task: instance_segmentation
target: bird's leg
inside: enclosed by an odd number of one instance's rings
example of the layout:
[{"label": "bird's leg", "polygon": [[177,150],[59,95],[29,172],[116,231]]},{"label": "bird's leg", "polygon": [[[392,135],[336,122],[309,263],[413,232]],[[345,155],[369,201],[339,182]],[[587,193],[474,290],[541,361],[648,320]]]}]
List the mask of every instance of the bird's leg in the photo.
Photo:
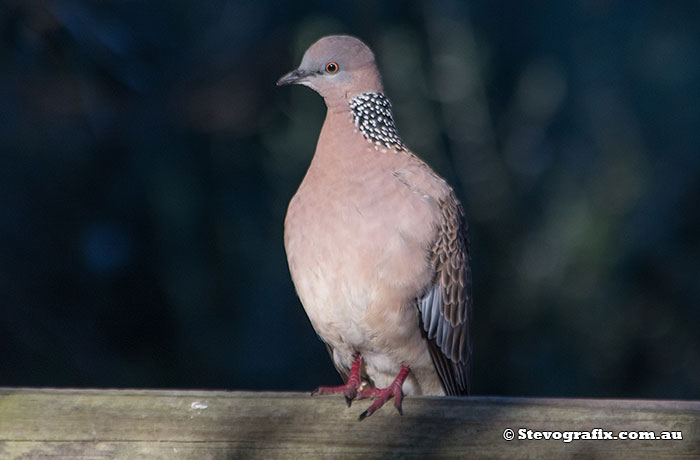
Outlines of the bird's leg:
[{"label": "bird's leg", "polygon": [[402,398],[403,400],[402,386],[410,371],[409,367],[404,365],[401,368],[397,376],[389,387],[381,389],[373,388],[362,389],[359,394],[359,398],[370,397],[378,397],[370,406],[370,407],[359,416],[359,421],[371,415],[380,408],[392,397],[394,397],[394,404],[398,412],[402,415]]},{"label": "bird's leg", "polygon": [[363,362],[363,359],[360,353],[356,353],[352,365],[347,383],[345,385],[335,386],[321,386],[312,392],[312,395],[324,395],[342,393],[344,394],[348,407],[350,407],[352,402],[357,396],[359,390],[363,388],[363,383],[361,379],[361,370]]}]

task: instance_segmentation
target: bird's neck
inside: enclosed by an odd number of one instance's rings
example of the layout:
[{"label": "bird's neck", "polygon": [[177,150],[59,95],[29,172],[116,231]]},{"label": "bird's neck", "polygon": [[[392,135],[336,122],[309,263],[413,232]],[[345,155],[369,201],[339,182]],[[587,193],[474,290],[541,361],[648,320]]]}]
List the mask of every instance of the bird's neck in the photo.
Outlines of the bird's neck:
[{"label": "bird's neck", "polygon": [[376,146],[401,151],[407,150],[397,131],[393,118],[391,104],[389,100],[383,93],[377,92],[366,92],[353,97],[349,102],[349,107],[353,122],[355,126],[362,134],[366,140]]},{"label": "bird's neck", "polygon": [[345,101],[345,110],[340,110],[340,105],[329,107],[323,127],[320,134],[315,154],[308,172],[321,171],[344,171],[348,173],[374,160],[378,151],[409,152],[397,132],[393,119],[389,100],[381,92],[364,92]]}]

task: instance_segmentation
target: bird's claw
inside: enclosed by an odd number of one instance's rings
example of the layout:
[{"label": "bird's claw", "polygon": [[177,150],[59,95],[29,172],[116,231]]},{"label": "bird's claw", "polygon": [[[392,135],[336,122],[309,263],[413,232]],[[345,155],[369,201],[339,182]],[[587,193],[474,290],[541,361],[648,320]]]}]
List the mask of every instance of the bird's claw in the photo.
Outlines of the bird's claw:
[{"label": "bird's claw", "polygon": [[372,398],[377,398],[369,407],[369,408],[360,414],[358,420],[363,420],[370,416],[384,405],[389,399],[394,398],[394,405],[400,415],[403,415],[402,406],[403,395],[402,386],[410,371],[409,366],[403,366],[394,381],[387,388],[377,389],[361,379],[360,374],[360,369],[362,362],[361,356],[358,356],[353,364],[350,375],[346,384],[338,386],[322,386],[313,391],[310,395],[322,395],[343,393],[347,406],[351,407],[353,400],[357,399]]},{"label": "bird's claw", "polygon": [[357,420],[361,421],[370,416],[384,405],[389,399],[394,398],[394,405],[400,415],[403,415],[402,407],[403,393],[401,388],[403,381],[394,381],[389,387],[382,389],[372,389],[373,391],[367,393],[362,397],[377,397],[377,399],[372,403],[368,409],[361,413]]},{"label": "bird's claw", "polygon": [[358,352],[353,362],[349,377],[345,385],[335,386],[323,386],[319,387],[311,393],[312,396],[319,395],[335,394],[342,393],[344,397],[349,408],[353,401],[357,396],[359,391],[364,389],[365,382],[362,381],[361,377],[362,357]]}]

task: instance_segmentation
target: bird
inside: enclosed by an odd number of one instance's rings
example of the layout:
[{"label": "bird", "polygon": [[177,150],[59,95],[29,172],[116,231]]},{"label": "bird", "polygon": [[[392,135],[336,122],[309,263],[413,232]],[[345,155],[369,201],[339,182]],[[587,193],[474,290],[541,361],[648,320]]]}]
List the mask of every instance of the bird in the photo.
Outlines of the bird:
[{"label": "bird", "polygon": [[307,49],[298,67],[280,78],[276,85],[303,85],[323,96],[327,110],[312,160],[300,185],[290,201],[284,223],[284,245],[291,277],[297,294],[316,333],[326,345],[334,365],[343,380],[343,385],[318,387],[312,394],[344,394],[348,408],[355,399],[374,398],[372,403],[358,418],[363,421],[394,397],[394,406],[401,415],[403,395],[438,395],[461,396],[470,394],[472,351],[470,330],[472,321],[472,279],[469,230],[463,207],[451,186],[408,148],[397,132],[390,101],[385,94],[373,51],[361,39],[343,34],[321,37]]}]

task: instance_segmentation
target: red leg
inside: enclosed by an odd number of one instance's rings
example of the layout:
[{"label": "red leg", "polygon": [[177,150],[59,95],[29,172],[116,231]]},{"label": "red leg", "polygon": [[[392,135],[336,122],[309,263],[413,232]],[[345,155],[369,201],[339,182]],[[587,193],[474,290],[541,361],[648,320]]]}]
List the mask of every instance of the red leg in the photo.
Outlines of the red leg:
[{"label": "red leg", "polygon": [[321,386],[312,392],[312,395],[323,395],[343,393],[345,397],[348,407],[350,407],[352,402],[357,396],[359,391],[362,386],[361,371],[363,360],[361,354],[357,353],[353,362],[348,380],[345,385],[335,386]]},{"label": "red leg", "polygon": [[402,398],[403,400],[402,386],[410,371],[409,367],[404,365],[401,368],[397,376],[389,387],[382,389],[371,388],[365,389],[359,392],[359,397],[377,397],[370,407],[359,416],[359,421],[371,415],[380,408],[392,397],[394,397],[394,404],[398,412],[402,415]]}]

